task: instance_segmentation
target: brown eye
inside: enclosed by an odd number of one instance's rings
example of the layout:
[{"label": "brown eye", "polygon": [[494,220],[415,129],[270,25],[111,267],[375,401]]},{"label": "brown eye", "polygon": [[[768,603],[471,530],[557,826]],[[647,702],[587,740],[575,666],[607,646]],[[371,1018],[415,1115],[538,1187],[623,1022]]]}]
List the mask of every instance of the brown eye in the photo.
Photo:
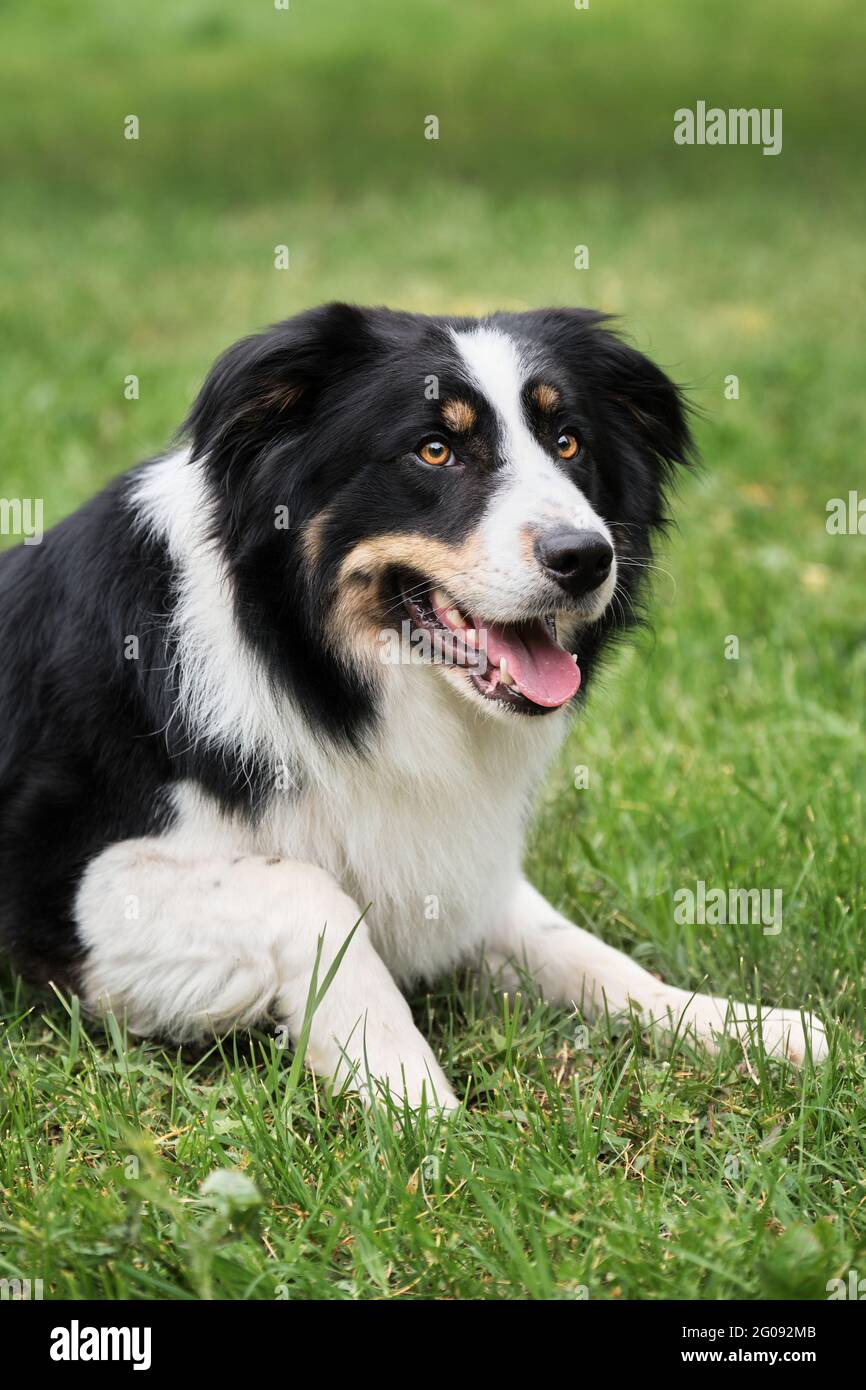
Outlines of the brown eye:
[{"label": "brown eye", "polygon": [[442,439],[432,439],[419,446],[417,453],[419,458],[426,463],[432,465],[447,465],[453,461],[453,454],[451,449]]},{"label": "brown eye", "polygon": [[574,458],[578,453],[580,449],[580,444],[576,436],[570,433],[562,433],[557,440],[557,449],[561,458],[567,460]]}]

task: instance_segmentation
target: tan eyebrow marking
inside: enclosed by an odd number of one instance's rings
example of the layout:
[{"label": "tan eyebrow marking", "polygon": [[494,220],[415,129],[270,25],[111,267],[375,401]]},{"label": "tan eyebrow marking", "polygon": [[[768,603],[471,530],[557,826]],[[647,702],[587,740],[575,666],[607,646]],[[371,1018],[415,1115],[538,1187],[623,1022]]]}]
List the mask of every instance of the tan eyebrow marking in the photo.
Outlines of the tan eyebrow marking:
[{"label": "tan eyebrow marking", "polygon": [[445,402],[442,407],[442,415],[445,422],[454,432],[466,432],[472,429],[476,423],[476,413],[472,405],[461,399],[452,399]]},{"label": "tan eyebrow marking", "polygon": [[540,409],[546,413],[554,412],[560,401],[560,393],[556,388],[548,384],[541,383],[532,391],[533,398]]}]

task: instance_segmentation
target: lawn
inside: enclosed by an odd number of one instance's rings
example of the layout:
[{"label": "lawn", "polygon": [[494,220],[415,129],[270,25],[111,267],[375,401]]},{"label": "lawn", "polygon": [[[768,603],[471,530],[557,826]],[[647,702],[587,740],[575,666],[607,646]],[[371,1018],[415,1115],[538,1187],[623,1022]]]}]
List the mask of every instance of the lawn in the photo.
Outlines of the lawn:
[{"label": "lawn", "polygon": [[[704,466],[684,482],[654,588],[652,626],[611,661],[541,797],[527,865],[531,879],[563,910],[677,985],[817,1009],[831,1027],[831,1060],[816,1072],[725,1048],[717,1058],[544,1007],[527,987],[512,1007],[483,980],[450,979],[414,1005],[467,1109],[448,1125],[429,1116],[366,1114],[352,1098],[331,1099],[270,1036],[226,1038],[204,1055],[178,1055],[81,1021],[75,1002],[44,996],[0,972],[0,1277],[42,1279],[46,1298],[825,1298],[827,1279],[866,1267],[863,710],[866,703],[865,536],[828,534],[827,501],[865,488],[863,192],[854,161],[864,139],[859,70],[866,16],[852,1],[613,2],[577,12],[566,0],[428,0],[237,7],[224,0],[156,0],[144,9],[91,0],[5,4],[0,62],[2,433],[0,497],[42,497],[47,526],[172,435],[206,366],[231,339],[313,302],[339,297],[443,312],[562,303],[601,306],[690,390]],[[784,149],[675,147],[673,110],[696,103],[784,108]],[[698,883],[781,890],[783,928],[677,924],[673,894]],[[139,140],[123,139],[127,115],[140,117]],[[424,140],[427,115],[440,117],[439,140]],[[575,270],[575,245],[588,246],[590,268]],[[289,269],[273,266],[279,245],[289,246]]]}]

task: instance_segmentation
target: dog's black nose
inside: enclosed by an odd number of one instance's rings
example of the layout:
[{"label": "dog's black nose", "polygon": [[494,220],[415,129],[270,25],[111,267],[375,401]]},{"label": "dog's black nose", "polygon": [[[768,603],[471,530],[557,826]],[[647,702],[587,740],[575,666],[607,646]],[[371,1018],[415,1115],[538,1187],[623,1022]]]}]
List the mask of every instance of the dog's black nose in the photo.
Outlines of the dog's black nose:
[{"label": "dog's black nose", "polygon": [[570,594],[576,597],[587,594],[599,586],[608,577],[615,553],[608,541],[596,531],[559,527],[542,534],[536,542],[535,551],[542,568]]}]

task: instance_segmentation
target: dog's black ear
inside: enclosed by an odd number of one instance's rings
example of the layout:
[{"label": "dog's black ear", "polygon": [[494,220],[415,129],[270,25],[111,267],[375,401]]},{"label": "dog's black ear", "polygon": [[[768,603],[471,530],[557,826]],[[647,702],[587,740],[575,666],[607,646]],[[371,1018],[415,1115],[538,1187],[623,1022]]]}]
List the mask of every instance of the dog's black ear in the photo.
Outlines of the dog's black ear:
[{"label": "dog's black ear", "polygon": [[688,421],[688,411],[682,390],[649,358],[623,341],[597,319],[593,333],[590,372],[599,389],[599,401],[610,429],[616,433],[620,447],[639,448],[656,459],[666,475],[673,465],[686,464],[694,458],[694,445]]},{"label": "dog's black ear", "polygon": [[552,309],[540,311],[544,337],[559,359],[571,365],[576,379],[590,399],[591,410],[600,417],[608,445],[622,457],[637,454],[657,461],[665,475],[673,465],[688,463],[695,453],[688,422],[688,412],[683,393],[655,363],[619,338],[610,328],[611,317],[593,310]]},{"label": "dog's black ear", "polygon": [[363,358],[372,346],[372,332],[364,309],[336,302],[304,312],[234,344],[213,365],[183,427],[182,434],[191,441],[194,458],[207,456],[211,472],[219,477],[235,464],[247,465],[268,452],[276,440],[304,428],[322,391]]}]

